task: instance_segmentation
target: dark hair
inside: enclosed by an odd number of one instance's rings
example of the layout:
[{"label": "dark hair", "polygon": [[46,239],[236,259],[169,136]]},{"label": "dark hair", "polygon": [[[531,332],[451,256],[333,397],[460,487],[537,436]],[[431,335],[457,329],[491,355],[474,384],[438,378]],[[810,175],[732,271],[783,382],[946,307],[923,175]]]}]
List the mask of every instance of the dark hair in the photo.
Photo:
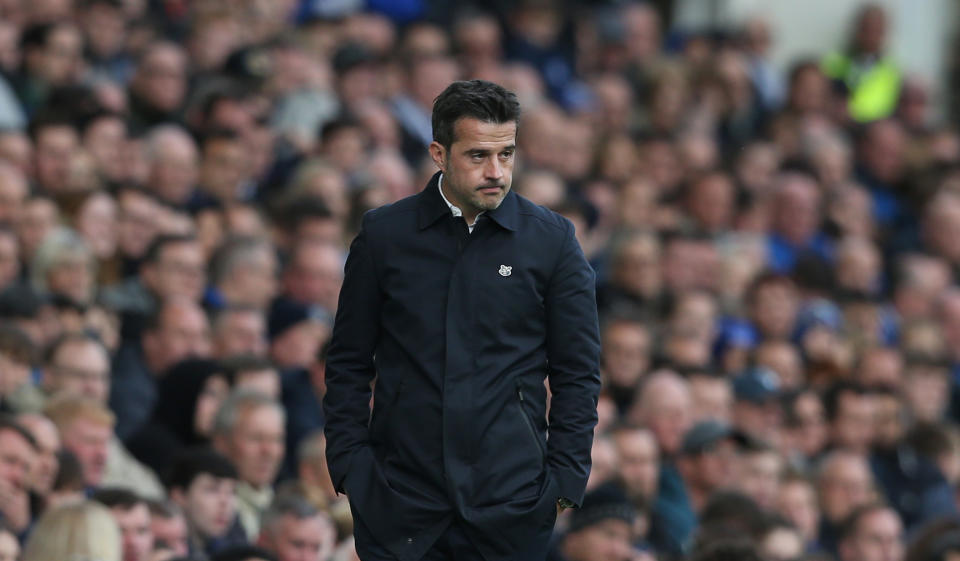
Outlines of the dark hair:
[{"label": "dark hair", "polygon": [[230,384],[234,384],[239,377],[248,372],[256,372],[266,370],[276,370],[276,366],[268,358],[251,354],[242,354],[224,358],[220,361],[220,365]]},{"label": "dark hair", "polygon": [[715,541],[712,541],[701,548],[690,557],[690,561],[761,561],[762,559],[756,549],[756,547],[751,540],[744,538],[720,538]]},{"label": "dark hair", "polygon": [[238,479],[238,475],[234,466],[227,458],[212,450],[205,448],[193,448],[185,451],[177,457],[169,473],[167,487],[171,490],[178,488],[186,491],[200,474],[207,474],[216,478]]},{"label": "dark hair", "polygon": [[519,121],[520,107],[516,95],[497,84],[482,80],[454,81],[435,99],[432,114],[432,127],[434,140],[448,150],[454,141],[454,127],[457,120],[466,117],[478,119],[483,122],[500,124]]},{"label": "dark hair", "polygon": [[882,502],[870,502],[854,509],[842,522],[839,529],[837,544],[841,543],[854,535],[858,532],[859,526],[863,518],[875,512],[887,510],[892,511],[899,519],[899,516],[894,509]]},{"label": "dark hair", "polygon": [[57,337],[47,348],[44,357],[44,363],[50,365],[62,347],[68,344],[74,344],[89,343],[94,344],[101,349],[109,362],[110,352],[100,338],[95,335],[80,331],[64,333]]},{"label": "dark hair", "polygon": [[28,442],[31,448],[36,449],[37,445],[35,438],[22,426],[6,414],[0,414],[0,432],[5,430],[14,432],[20,436]]},{"label": "dark hair", "polygon": [[6,355],[11,359],[22,364],[33,366],[36,362],[38,352],[37,348],[27,334],[13,324],[4,322],[0,322],[0,354]]},{"label": "dark hair", "polygon": [[254,559],[268,561],[277,561],[277,557],[271,553],[259,547],[244,544],[230,547],[219,552],[211,557],[211,561],[247,561]]},{"label": "dark hair", "polygon": [[67,449],[62,449],[57,454],[58,463],[59,467],[53,485],[53,490],[58,491],[81,491],[85,489],[85,484],[82,467],[78,459],[72,452]]},{"label": "dark hair", "polygon": [[170,245],[193,243],[197,242],[197,238],[191,235],[177,234],[162,234],[155,237],[146,250],[143,261],[145,263],[155,264],[159,261],[160,255],[165,248]]},{"label": "dark hair", "polygon": [[869,394],[868,390],[860,384],[856,382],[845,380],[841,380],[829,387],[825,393],[823,399],[824,410],[827,421],[832,423],[837,417],[839,413],[840,399],[842,395],[850,393],[859,396],[864,396]]},{"label": "dark hair", "polygon": [[122,510],[129,510],[141,504],[147,505],[146,501],[135,493],[126,488],[112,487],[98,489],[89,497],[94,501],[98,502],[109,508],[119,508]]}]

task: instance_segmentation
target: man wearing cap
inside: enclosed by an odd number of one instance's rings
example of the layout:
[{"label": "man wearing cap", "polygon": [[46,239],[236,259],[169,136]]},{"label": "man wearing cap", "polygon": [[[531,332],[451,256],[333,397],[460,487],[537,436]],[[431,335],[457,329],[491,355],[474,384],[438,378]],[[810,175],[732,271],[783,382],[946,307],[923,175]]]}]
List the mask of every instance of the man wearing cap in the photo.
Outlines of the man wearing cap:
[{"label": "man wearing cap", "polygon": [[[558,509],[580,505],[587,481],[599,389],[599,341],[594,274],[578,244],[571,221],[510,192],[520,106],[514,93],[487,81],[453,82],[434,102],[431,157],[440,170],[421,193],[366,214],[349,253],[326,365],[325,428],[329,471],[336,490],[348,494],[355,521],[356,545],[361,561],[453,559],[460,561],[543,561]],[[372,416],[368,404],[375,377]],[[546,380],[551,394],[548,420]]]},{"label": "man wearing cap", "polygon": [[676,465],[682,476],[692,505],[695,512],[700,512],[712,493],[730,487],[735,483],[737,456],[740,446],[747,444],[748,436],[724,423],[708,420],[696,424],[685,434]]},{"label": "man wearing cap", "polygon": [[633,525],[636,517],[636,512],[625,492],[614,483],[605,483],[590,492],[585,496],[582,507],[572,512],[568,529],[550,553],[549,561],[624,561],[628,559],[635,559],[631,541]]},{"label": "man wearing cap", "polygon": [[782,410],[778,399],[780,395],[780,383],[777,373],[766,367],[751,367],[733,379],[734,404],[733,413],[733,424],[740,430],[753,437],[770,442],[779,442],[782,419]]}]

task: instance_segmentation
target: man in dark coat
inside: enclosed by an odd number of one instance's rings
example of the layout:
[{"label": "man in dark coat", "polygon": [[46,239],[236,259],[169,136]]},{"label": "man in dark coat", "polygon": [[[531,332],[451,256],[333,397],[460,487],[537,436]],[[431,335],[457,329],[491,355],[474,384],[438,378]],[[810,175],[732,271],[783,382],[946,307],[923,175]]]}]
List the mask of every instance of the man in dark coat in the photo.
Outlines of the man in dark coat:
[{"label": "man in dark coat", "polygon": [[[348,494],[355,520],[356,547],[362,561],[438,559],[542,561],[558,511],[581,503],[587,479],[599,388],[599,341],[593,272],[584,258],[570,221],[511,192],[519,105],[515,95],[488,81],[453,82],[434,102],[431,155],[440,170],[421,193],[366,214],[349,254],[326,367],[325,424],[329,470],[336,490]],[[372,382],[375,377],[373,412],[368,409]],[[552,395],[547,419],[546,377]]]}]

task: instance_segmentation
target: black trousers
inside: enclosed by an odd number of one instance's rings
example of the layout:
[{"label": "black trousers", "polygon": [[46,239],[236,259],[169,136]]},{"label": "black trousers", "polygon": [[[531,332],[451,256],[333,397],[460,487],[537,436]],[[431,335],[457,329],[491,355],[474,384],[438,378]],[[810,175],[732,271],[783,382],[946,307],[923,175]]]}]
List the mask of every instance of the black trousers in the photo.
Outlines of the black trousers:
[{"label": "black trousers", "polygon": [[[485,560],[466,534],[458,522],[454,520],[420,561],[483,561]],[[361,561],[397,561],[397,558],[379,544],[356,514],[353,514],[356,551]],[[523,551],[517,552],[513,559],[517,561],[543,561],[547,553],[553,524],[544,527],[538,535],[532,536],[528,545]]]}]

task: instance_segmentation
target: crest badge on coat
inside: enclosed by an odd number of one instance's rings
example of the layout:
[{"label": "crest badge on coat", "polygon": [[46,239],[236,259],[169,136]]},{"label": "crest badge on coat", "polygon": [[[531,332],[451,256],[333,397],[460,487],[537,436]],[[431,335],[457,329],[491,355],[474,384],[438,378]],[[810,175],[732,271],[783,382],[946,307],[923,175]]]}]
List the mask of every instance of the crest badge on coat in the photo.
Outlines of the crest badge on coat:
[{"label": "crest badge on coat", "polygon": [[512,273],[512,266],[500,265],[499,274],[504,277],[509,277]]}]

